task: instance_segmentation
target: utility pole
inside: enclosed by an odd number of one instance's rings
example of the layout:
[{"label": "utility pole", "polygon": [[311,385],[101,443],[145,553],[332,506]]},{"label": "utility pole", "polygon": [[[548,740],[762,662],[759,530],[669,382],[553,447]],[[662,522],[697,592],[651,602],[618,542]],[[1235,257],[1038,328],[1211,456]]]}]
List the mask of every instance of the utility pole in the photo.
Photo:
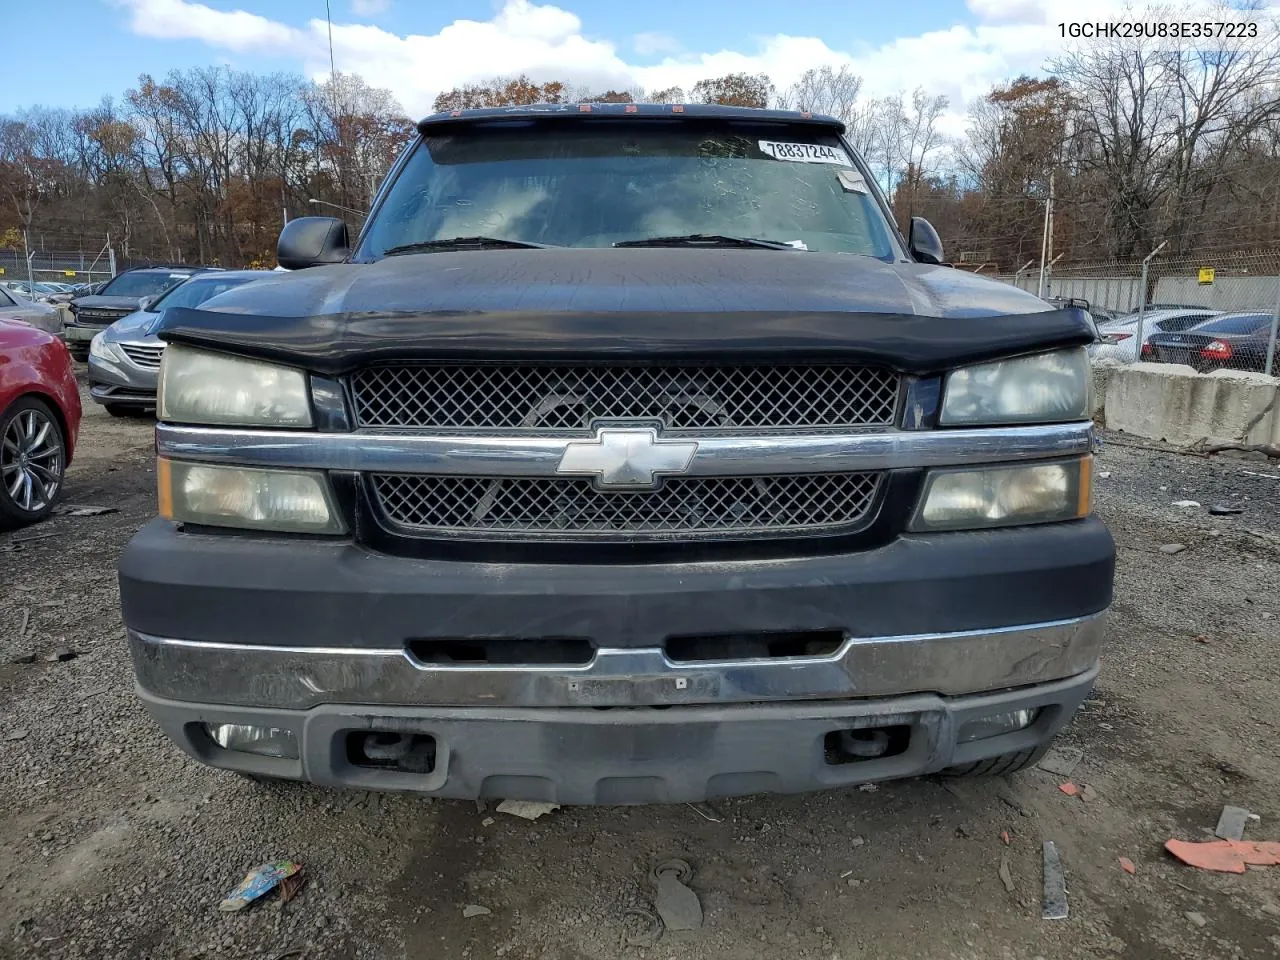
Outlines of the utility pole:
[{"label": "utility pole", "polygon": [[1037,295],[1041,298],[1046,297],[1046,271],[1053,240],[1054,173],[1051,172],[1049,182],[1049,193],[1046,202],[1042,244],[1040,275]]},{"label": "utility pole", "polygon": [[1147,300],[1147,291],[1149,262],[1167,245],[1167,240],[1162,242],[1142,261],[1141,270],[1141,279],[1140,302],[1136,342],[1135,347],[1135,361],[1142,361],[1142,349],[1145,343],[1145,315]]},{"label": "utility pole", "polygon": [[330,0],[325,0],[327,29],[328,29],[328,36],[329,56],[331,68],[331,82],[335,87],[335,106],[336,104],[336,72],[333,48],[331,15],[330,8]]}]

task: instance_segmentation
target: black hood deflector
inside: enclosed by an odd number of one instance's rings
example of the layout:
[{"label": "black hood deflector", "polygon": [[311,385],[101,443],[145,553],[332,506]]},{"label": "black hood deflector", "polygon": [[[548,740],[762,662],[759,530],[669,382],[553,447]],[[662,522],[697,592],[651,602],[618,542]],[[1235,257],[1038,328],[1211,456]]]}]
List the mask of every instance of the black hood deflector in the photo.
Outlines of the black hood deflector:
[{"label": "black hood deflector", "polygon": [[340,314],[307,318],[256,316],[175,308],[167,312],[162,339],[300,367],[319,374],[340,375],[366,364],[394,360],[623,363],[847,362],[880,365],[913,374],[937,373],[953,367],[1012,355],[1091,343],[1094,335],[1084,313],[1074,309],[966,319],[859,313],[662,313],[658,314],[434,313],[429,312]]}]

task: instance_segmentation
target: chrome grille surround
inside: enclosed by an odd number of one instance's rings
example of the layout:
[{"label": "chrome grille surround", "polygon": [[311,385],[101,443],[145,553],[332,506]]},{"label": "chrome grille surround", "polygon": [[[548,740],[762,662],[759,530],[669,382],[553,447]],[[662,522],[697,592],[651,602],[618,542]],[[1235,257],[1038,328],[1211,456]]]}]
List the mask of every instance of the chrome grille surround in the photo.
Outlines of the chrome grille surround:
[{"label": "chrome grille surround", "polygon": [[668,477],[654,490],[602,493],[586,478],[487,478],[373,473],[370,478],[373,493],[390,522],[408,533],[476,538],[524,540],[546,538],[626,541],[709,537],[764,537],[857,529],[870,519],[881,483],[882,473],[804,474],[761,477]]},{"label": "chrome grille surround", "polygon": [[900,376],[884,368],[838,364],[658,366],[419,363],[372,365],[354,373],[349,380],[358,426],[389,427],[489,432],[588,433],[596,420],[640,419],[661,423],[664,433],[894,427],[899,406]]},{"label": "chrome grille surround", "polygon": [[165,349],[163,344],[154,345],[148,344],[139,344],[121,343],[117,345],[133,363],[140,367],[148,369],[158,369]]}]

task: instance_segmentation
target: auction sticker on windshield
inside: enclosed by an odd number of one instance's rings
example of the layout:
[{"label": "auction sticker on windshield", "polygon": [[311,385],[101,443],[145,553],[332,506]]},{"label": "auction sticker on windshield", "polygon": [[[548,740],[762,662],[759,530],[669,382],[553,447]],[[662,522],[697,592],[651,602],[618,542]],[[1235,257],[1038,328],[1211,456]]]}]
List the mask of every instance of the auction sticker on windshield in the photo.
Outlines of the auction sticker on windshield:
[{"label": "auction sticker on windshield", "polygon": [[826,145],[807,143],[783,142],[760,140],[758,143],[760,151],[775,159],[796,162],[836,164],[846,166],[852,166],[850,159],[841,149]]}]

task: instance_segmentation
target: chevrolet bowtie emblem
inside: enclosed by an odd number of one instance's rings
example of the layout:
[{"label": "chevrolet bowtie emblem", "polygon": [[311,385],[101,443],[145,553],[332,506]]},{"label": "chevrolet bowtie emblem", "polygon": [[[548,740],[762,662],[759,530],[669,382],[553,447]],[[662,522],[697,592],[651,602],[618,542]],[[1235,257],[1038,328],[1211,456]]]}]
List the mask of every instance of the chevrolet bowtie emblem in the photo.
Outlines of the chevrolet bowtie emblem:
[{"label": "chevrolet bowtie emblem", "polygon": [[654,487],[659,476],[681,474],[687,471],[697,449],[697,442],[659,439],[654,428],[611,428],[598,428],[594,440],[572,441],[567,445],[557,468],[557,474],[591,476],[599,487]]}]

